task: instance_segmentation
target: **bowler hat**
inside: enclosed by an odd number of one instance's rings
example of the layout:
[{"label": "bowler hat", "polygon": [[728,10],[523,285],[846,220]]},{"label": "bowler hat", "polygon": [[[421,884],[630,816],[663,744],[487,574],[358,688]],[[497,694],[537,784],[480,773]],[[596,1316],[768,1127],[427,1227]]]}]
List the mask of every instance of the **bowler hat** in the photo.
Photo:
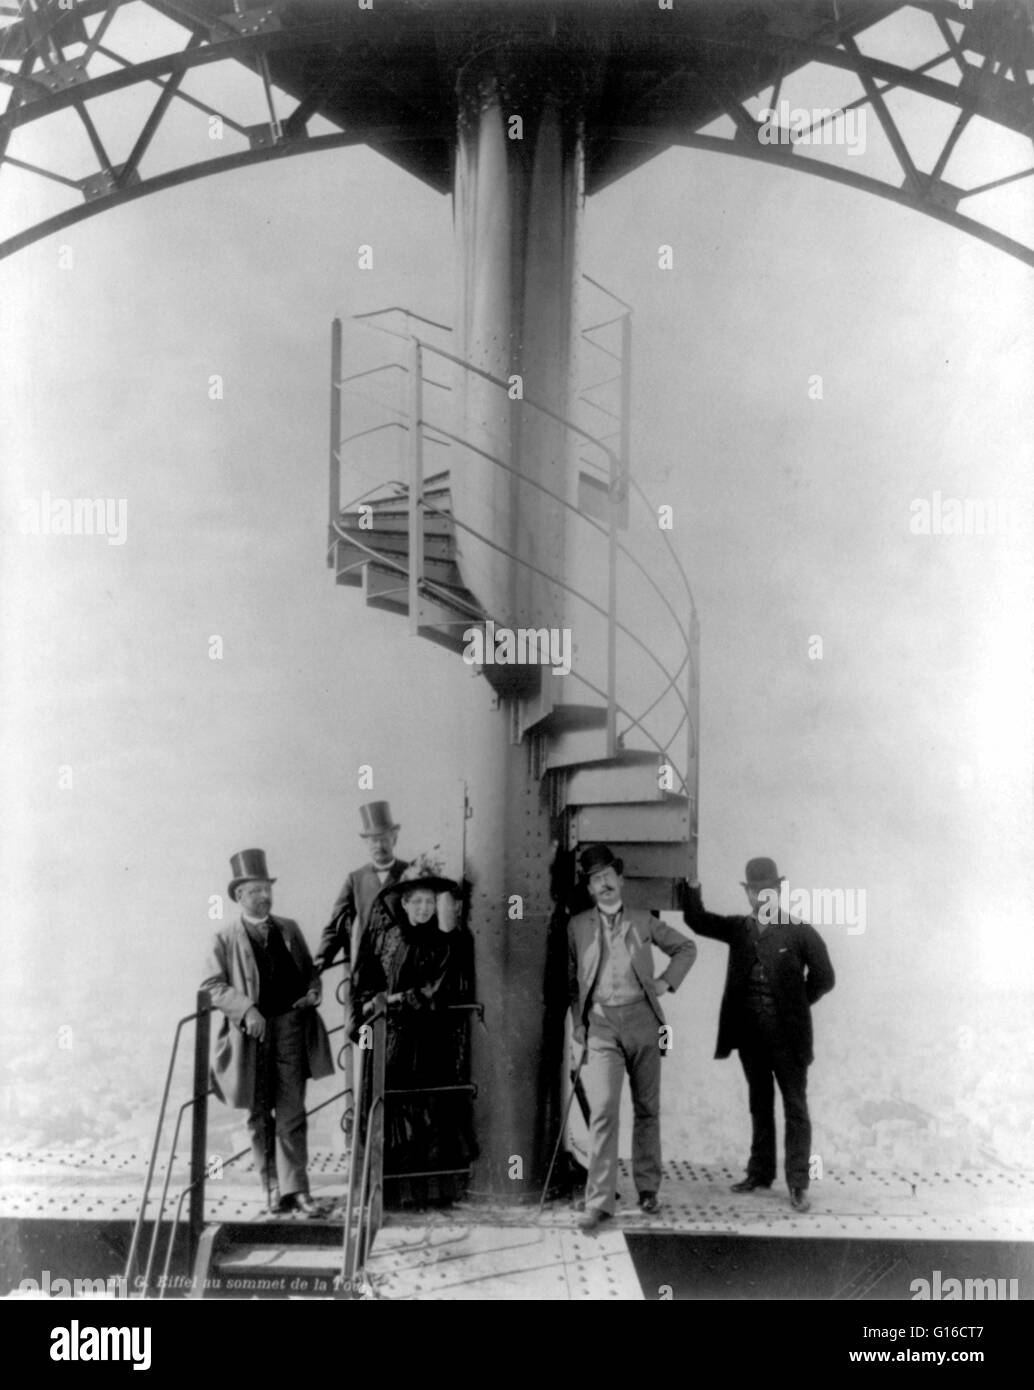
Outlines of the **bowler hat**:
[{"label": "bowler hat", "polygon": [[624,867],[623,860],[614,856],[609,847],[605,845],[596,845],[588,848],[582,852],[579,862],[580,874],[587,881],[595,874],[607,868],[613,868],[618,875],[622,875]]},{"label": "bowler hat", "polygon": [[232,901],[236,901],[236,891],[243,883],[251,881],[266,881],[273,884],[277,880],[271,877],[267,871],[265,852],[261,849],[252,848],[242,851],[232,856],[230,861],[232,878],[228,888],[228,895]]},{"label": "bowler hat", "polygon": [[742,887],[763,887],[781,883],[784,879],[778,872],[775,862],[771,859],[766,857],[757,857],[747,862],[745,873],[745,880],[740,882]]},{"label": "bowler hat", "polygon": [[383,833],[399,829],[399,825],[393,821],[389,803],[385,801],[373,801],[360,806],[361,829],[359,834],[363,837],[370,837],[379,835]]}]

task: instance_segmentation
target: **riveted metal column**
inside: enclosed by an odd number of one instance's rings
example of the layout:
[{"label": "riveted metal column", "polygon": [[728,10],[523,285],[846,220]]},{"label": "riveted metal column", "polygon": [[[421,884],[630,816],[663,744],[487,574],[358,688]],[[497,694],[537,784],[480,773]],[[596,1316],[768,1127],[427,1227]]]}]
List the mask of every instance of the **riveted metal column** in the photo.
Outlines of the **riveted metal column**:
[{"label": "riveted metal column", "polygon": [[[458,519],[488,539],[488,545],[460,529],[458,545],[465,582],[499,626],[550,629],[565,624],[564,591],[550,580],[565,578],[565,516],[529,479],[565,497],[572,494],[569,432],[530,402],[569,417],[583,150],[579,58],[559,45],[514,44],[503,37],[495,46],[482,40],[475,56],[459,64],[460,111],[455,180],[455,217],[460,251],[459,353],[475,366],[508,383],[508,391],[467,373],[457,433],[507,466],[497,468],[482,455],[456,450],[450,464],[453,509]],[[556,1028],[546,1024],[558,982],[546,977],[550,968],[551,873],[556,847],[548,794],[519,694],[494,694],[485,681],[483,710],[467,729],[467,873],[472,885],[470,926],[474,935],[477,996],[485,1006],[485,1028],[472,1033],[473,1078],[479,1087],[474,1120],[480,1148],[473,1191],[514,1199],[538,1197],[558,1123],[560,1062]]]}]

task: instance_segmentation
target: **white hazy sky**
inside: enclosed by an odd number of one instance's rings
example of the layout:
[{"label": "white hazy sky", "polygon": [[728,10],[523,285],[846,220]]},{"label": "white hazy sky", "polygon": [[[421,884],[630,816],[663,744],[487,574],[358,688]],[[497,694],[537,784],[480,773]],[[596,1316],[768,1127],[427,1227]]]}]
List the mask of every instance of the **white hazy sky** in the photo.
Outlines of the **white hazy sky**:
[{"label": "white hazy sky", "polygon": [[[230,853],[261,843],[279,880],[277,904],[314,938],[357,851],[355,768],[369,762],[403,824],[403,852],[455,835],[467,714],[486,690],[455,657],[407,635],[404,620],[364,609],[353,591],[336,589],[325,566],[329,319],[398,303],[448,321],[456,283],[450,203],[366,149],[300,157],[195,183],[90,219],[0,264],[2,446],[3,1000],[5,1043],[14,1052],[57,1025],[146,1031],[157,1056],[193,996],[209,931],[208,896],[224,890]],[[866,933],[826,932],[853,1018],[892,1001],[946,1027],[985,1017],[997,990],[1031,990],[1031,475],[1034,273],[1014,260],[937,223],[842,187],[703,152],[669,151],[590,202],[585,210],[583,267],[635,306],[634,468],[650,494],[676,508],[675,542],[692,578],[703,625],[701,875],[709,907],[738,911],[744,859],[770,853],[796,886],[843,885],[867,892]],[[43,494],[127,499],[128,541],[21,535],[19,504]],[[1027,523],[1012,537],[911,536],[910,502],[934,494],[1011,502]],[[718,960],[709,956],[694,999],[710,1016],[717,1009]],[[659,244],[674,247],[674,270],[657,270]],[[359,245],[375,247],[374,270],[357,269]],[[223,377],[223,400],[208,398],[211,375]],[[224,641],[223,660],[208,659],[211,635]],[[812,635],[825,644],[820,662],[807,656]],[[823,377],[822,400],[808,398],[813,374]]]}]

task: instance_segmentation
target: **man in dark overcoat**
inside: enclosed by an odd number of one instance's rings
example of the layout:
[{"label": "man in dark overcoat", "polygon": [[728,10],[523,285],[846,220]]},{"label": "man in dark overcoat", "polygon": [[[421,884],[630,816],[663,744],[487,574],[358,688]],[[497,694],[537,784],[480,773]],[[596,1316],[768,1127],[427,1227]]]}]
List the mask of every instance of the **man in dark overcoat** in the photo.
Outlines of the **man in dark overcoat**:
[{"label": "man in dark overcoat", "polygon": [[[360,806],[360,837],[370,861],[349,872],[332,908],[329,920],[321,935],[315,958],[317,972],[323,972],[331,966],[339,950],[344,949],[344,974],[341,997],[344,1005],[346,1037],[350,1037],[357,1023],[351,1008],[352,977],[358,957],[360,940],[369,927],[373,905],[382,889],[399,881],[409,862],[396,857],[395,849],[400,827],[393,819],[388,801],[373,801]],[[345,1081],[344,1128],[346,1139],[350,1140],[354,1126],[354,1058],[350,1043],[346,1045],[343,1061]]]},{"label": "man in dark overcoat", "polygon": [[834,987],[835,977],[826,946],[813,926],[793,919],[779,908],[781,878],[772,859],[762,857],[749,860],[743,883],[752,911],[746,916],[721,916],[704,910],[699,883],[683,885],[684,922],[694,933],[723,942],[729,947],[727,974],[720,1012],[716,1058],[724,1059],[737,1048],[747,1081],[753,1140],[745,1178],[731,1188],[739,1194],[771,1186],[776,1174],[776,1142],[773,1080],[782,1093],[785,1123],[785,1176],[794,1210],[809,1210],[811,1127],[807,1098],[807,1070],[814,1057],[811,1006]]},{"label": "man in dark overcoat", "polygon": [[271,914],[272,884],[263,850],[251,849],[232,856],[228,897],[240,907],[239,915],[215,935],[202,987],[223,1017],[216,1041],[212,1078],[218,1096],[232,1106],[246,1109],[254,1159],[271,1213],[295,1211],[311,1216],[319,1212],[308,1191],[305,1081],[331,1075],[334,1067],[326,1030],[318,1012],[321,995],[319,975],[296,921]]},{"label": "man in dark overcoat", "polygon": [[339,949],[345,947],[346,976],[350,974],[357,957],[359,939],[368,926],[373,902],[385,886],[398,882],[408,865],[406,861],[396,858],[395,850],[400,826],[394,821],[388,801],[372,801],[360,807],[360,836],[370,860],[348,874],[333,906],[328,923],[321,935],[315,958],[317,970],[322,971],[331,965]]}]

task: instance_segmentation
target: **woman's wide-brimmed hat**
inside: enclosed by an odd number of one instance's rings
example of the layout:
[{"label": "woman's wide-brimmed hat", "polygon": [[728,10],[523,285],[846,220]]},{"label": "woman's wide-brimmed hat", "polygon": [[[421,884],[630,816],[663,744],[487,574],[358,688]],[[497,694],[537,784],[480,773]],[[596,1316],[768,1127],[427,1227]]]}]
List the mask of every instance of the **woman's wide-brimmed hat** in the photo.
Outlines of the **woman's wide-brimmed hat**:
[{"label": "woman's wide-brimmed hat", "polygon": [[236,892],[241,885],[250,881],[264,881],[275,884],[276,879],[270,876],[267,870],[265,852],[261,849],[253,848],[239,852],[231,857],[231,872],[233,876],[228,886],[228,895],[231,901],[236,901]]},{"label": "woman's wide-brimmed hat", "polygon": [[443,875],[441,864],[429,854],[423,854],[407,866],[399,880],[382,888],[377,898],[393,916],[400,912],[403,897],[411,891],[425,889],[437,894],[448,892],[456,896],[461,896],[462,890],[456,881]]}]

